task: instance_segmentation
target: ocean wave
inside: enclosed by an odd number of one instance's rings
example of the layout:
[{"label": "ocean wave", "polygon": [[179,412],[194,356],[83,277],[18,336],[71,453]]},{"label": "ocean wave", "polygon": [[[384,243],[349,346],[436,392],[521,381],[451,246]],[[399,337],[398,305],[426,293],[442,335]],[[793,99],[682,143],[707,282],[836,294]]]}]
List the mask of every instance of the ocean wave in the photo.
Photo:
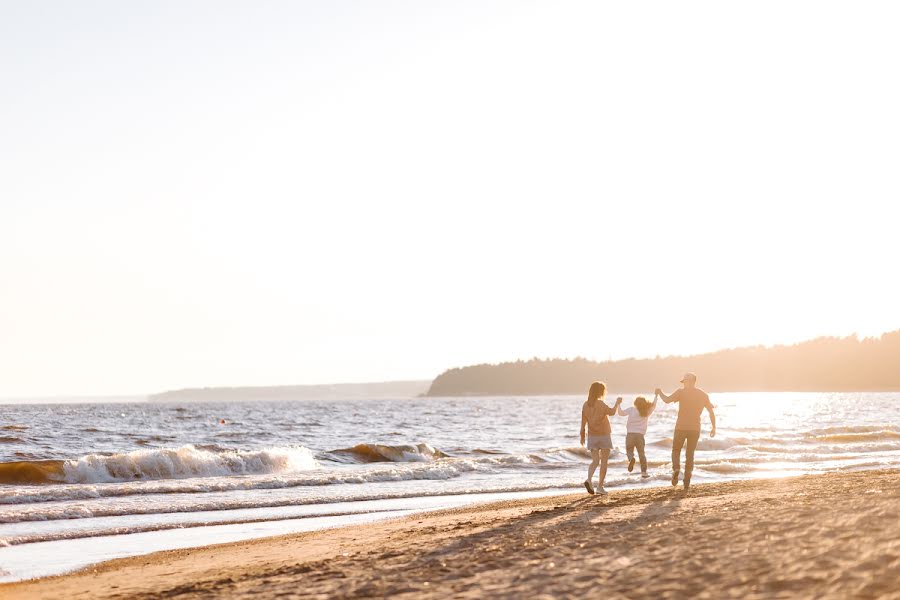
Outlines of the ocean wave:
[{"label": "ocean wave", "polygon": [[[41,490],[48,494],[54,494],[54,500],[71,500],[67,502],[40,502],[10,506],[0,512],[0,523],[14,523],[170,513],[188,513],[256,508],[274,508],[299,504],[294,494],[200,495],[189,497],[177,497],[170,501],[153,496],[157,491],[141,483],[141,492],[149,495],[146,502],[109,502],[105,497],[110,488],[108,484],[103,486],[94,486],[100,497],[87,499],[81,502],[71,501],[75,486],[60,486],[55,490]],[[170,493],[177,484],[180,492],[195,491],[210,484],[214,487],[203,491],[229,491],[237,489],[255,489],[278,488],[296,485],[323,485],[339,483],[367,483],[416,479],[448,479],[464,473],[483,470],[485,466],[466,460],[453,460],[424,464],[394,466],[367,473],[310,475],[301,479],[284,479],[264,481],[230,480],[192,480],[167,482]],[[377,486],[362,486],[342,497],[328,495],[304,497],[301,504],[327,504],[339,501],[357,501],[420,497],[435,497],[472,492],[467,487],[444,490],[435,488],[395,491]],[[577,477],[557,479],[551,482],[514,482],[498,479],[497,484],[478,489],[479,493],[489,493],[554,489],[580,489],[583,475],[580,471]],[[642,484],[667,480],[669,472],[654,469],[649,480],[640,479],[631,474],[609,472],[605,486],[611,488],[638,483]],[[46,495],[41,500],[50,499]]]},{"label": "ocean wave", "polygon": [[[0,505],[30,504],[76,500],[88,500],[137,495],[194,494],[350,484],[362,484],[424,480],[440,481],[454,479],[469,473],[498,473],[506,469],[529,468],[572,468],[573,462],[553,460],[539,453],[512,455],[494,455],[465,458],[447,458],[425,462],[369,464],[365,467],[351,470],[345,468],[319,469],[297,473],[283,473],[250,477],[226,477],[214,476],[146,481],[139,480],[101,481],[63,485],[40,486],[0,489]],[[79,518],[77,511],[60,518]],[[6,515],[0,510],[0,523]]]},{"label": "ocean wave", "polygon": [[0,429],[7,431],[24,431],[30,428],[28,425],[20,424],[7,424],[9,425],[0,426]]},{"label": "ocean wave", "polygon": [[[342,484],[364,484],[421,480],[450,480],[472,472],[493,472],[493,464],[464,459],[453,459],[436,462],[385,466],[363,470],[330,472],[312,472],[300,475],[262,478],[213,478],[159,481],[141,483],[138,487],[133,483],[55,486],[40,488],[35,487],[14,489],[4,494],[0,503],[7,505],[0,513],[0,523],[41,520],[72,519],[129,514],[154,514],[160,512],[187,512],[267,506],[278,506],[297,503],[296,497],[270,502],[258,495],[234,498],[226,500],[221,497],[207,501],[202,499],[204,493],[293,488],[304,486],[322,486]],[[139,495],[151,496],[161,494],[202,494],[197,500],[189,500],[187,508],[176,502],[164,502],[162,510],[154,503],[106,503],[103,499],[113,497]],[[353,500],[385,498],[384,493],[362,494],[355,493]],[[525,486],[529,489],[542,489],[547,486]],[[75,500],[85,501],[88,505],[71,503]],[[412,495],[442,495],[417,493]]]},{"label": "ocean wave", "polygon": [[[717,438],[701,438],[698,442],[697,449],[706,451],[709,450],[724,450],[739,446],[743,446],[751,443],[751,440],[744,438],[737,438],[719,437]],[[673,443],[673,438],[665,438],[661,439],[647,444],[647,445],[656,447],[667,448],[671,448]]]},{"label": "ocean wave", "polygon": [[[586,460],[591,460],[591,450],[583,446],[568,446],[566,447],[557,447],[539,450],[529,455],[535,458],[534,462],[555,463],[562,462],[566,462],[570,464],[582,464]],[[610,463],[614,462],[624,460],[625,454],[624,450],[614,447],[610,452]]]},{"label": "ocean wave", "polygon": [[818,443],[828,442],[835,443],[854,443],[877,442],[892,440],[900,440],[900,432],[889,429],[880,429],[862,432],[825,433],[825,434],[810,435],[807,439]]},{"label": "ocean wave", "polygon": [[55,483],[63,481],[63,460],[39,460],[37,461],[17,461],[0,463],[0,485],[21,485]]},{"label": "ocean wave", "polygon": [[724,450],[739,446],[744,446],[750,443],[750,440],[743,438],[736,438],[721,437],[717,438],[707,438],[699,440],[697,447],[698,450]]},{"label": "ocean wave", "polygon": [[20,438],[12,436],[0,436],[0,443],[20,443],[24,441]]},{"label": "ocean wave", "polygon": [[[31,543],[66,540],[81,539],[102,536],[124,535],[129,534],[212,526],[272,522],[310,518],[334,517],[361,514],[354,511],[324,511],[306,515],[269,516],[258,518],[211,519],[207,517],[203,520],[174,520],[170,522],[158,522],[135,525],[103,526],[82,529],[60,530],[28,534],[10,535],[0,538],[0,547],[5,547]],[[388,509],[383,512],[390,512],[397,509]],[[257,508],[279,508],[261,506]]]},{"label": "ocean wave", "polygon": [[448,455],[425,443],[400,445],[386,445],[363,443],[352,447],[334,450],[327,453],[336,458],[338,462],[370,463],[377,462],[425,462],[441,458],[447,458]]},{"label": "ocean wave", "polygon": [[591,452],[585,446],[570,446],[568,447],[563,447],[551,448],[540,451],[540,455],[545,455],[551,457],[573,457],[580,460],[583,459],[591,459]]},{"label": "ocean wave", "polygon": [[[155,436],[140,437],[136,436],[134,443],[139,446],[150,447],[172,441],[172,438],[168,436],[164,436],[154,435]],[[205,449],[200,445],[196,445],[195,448]]]},{"label": "ocean wave", "polygon": [[317,462],[309,450],[302,447],[286,447],[255,450],[215,452],[188,445],[178,448],[164,448],[106,455],[92,454],[70,460],[0,463],[0,484],[40,484],[61,483],[80,484],[109,483],[142,480],[155,480],[218,477],[233,475],[268,474],[302,471],[317,468]]},{"label": "ocean wave", "polygon": [[844,454],[850,452],[861,454],[876,452],[892,452],[900,450],[900,440],[893,442],[876,442],[848,444],[848,443],[812,445],[808,444],[777,445],[751,444],[748,448],[754,452],[774,454],[800,454],[812,452],[819,454]]},{"label": "ocean wave", "polygon": [[[761,465],[776,463],[811,463],[845,461],[857,459],[864,455],[857,453],[830,454],[826,453],[805,453],[800,449],[792,453],[770,453],[746,455],[730,458],[725,462]],[[724,460],[715,454],[708,458],[701,458],[699,454],[694,465],[714,464]]]},{"label": "ocean wave", "polygon": [[718,474],[731,474],[746,473],[756,471],[757,467],[739,462],[720,461],[706,464],[695,463],[695,467],[701,470]]},{"label": "ocean wave", "polygon": [[[175,494],[189,494],[290,488],[294,487],[348,484],[359,484],[419,480],[449,480],[470,472],[491,471],[506,458],[498,457],[484,461],[461,459],[377,467],[363,470],[313,471],[300,474],[282,474],[275,476],[261,476],[250,478],[222,477],[212,477],[147,481],[135,486],[133,482],[104,482],[100,485],[86,484],[15,488],[0,491],[0,504],[7,505],[94,499],[138,495]],[[0,523],[8,515],[5,510],[0,513]],[[73,514],[60,518],[77,518],[84,515]]]},{"label": "ocean wave", "polygon": [[495,457],[475,459],[477,463],[501,466],[536,465],[542,465],[551,466],[560,461],[555,461],[550,457],[542,455],[538,453],[530,453],[528,454],[520,454],[493,456]]},{"label": "ocean wave", "polygon": [[[319,458],[336,462],[361,464],[387,462],[402,463],[431,462],[435,460],[453,458],[448,454],[425,443],[400,445],[384,445],[363,443],[352,447],[334,450],[321,454]],[[507,454],[501,451],[478,448],[466,453],[474,456],[473,460],[486,464],[536,464],[575,460],[590,459],[591,455],[589,450],[581,446],[571,446],[567,447],[555,447],[522,454]],[[613,449],[610,457],[619,457],[623,455],[619,449]]]},{"label": "ocean wave", "polygon": [[900,427],[879,425],[861,425],[859,426],[850,426],[830,427],[815,429],[808,431],[806,435],[814,436],[850,433],[868,433],[886,431],[900,432]]},{"label": "ocean wave", "polygon": [[[126,504],[97,502],[75,507],[56,504],[47,504],[24,507],[18,510],[0,512],[0,523],[15,523],[110,517],[134,517],[150,515],[203,513],[262,508],[275,508],[298,505],[297,498],[292,496],[271,496],[264,494],[251,496],[247,495],[211,498],[201,496],[188,502],[145,504]],[[407,491],[370,490],[364,487],[350,496],[336,498],[329,496],[304,498],[300,505],[325,505],[337,502],[359,502],[411,498],[432,498],[472,493],[471,490],[442,490],[438,489]],[[548,483],[503,482],[478,490],[473,493],[497,493],[537,491],[552,489],[583,489],[581,481],[571,481]],[[617,480],[610,478],[606,484],[611,487],[622,485],[627,479]],[[12,544],[21,543],[15,536],[8,536],[7,540]],[[207,522],[198,525],[208,524],[211,519],[206,515],[197,518]],[[268,515],[264,520],[277,520]],[[321,513],[317,517],[329,513]]]}]

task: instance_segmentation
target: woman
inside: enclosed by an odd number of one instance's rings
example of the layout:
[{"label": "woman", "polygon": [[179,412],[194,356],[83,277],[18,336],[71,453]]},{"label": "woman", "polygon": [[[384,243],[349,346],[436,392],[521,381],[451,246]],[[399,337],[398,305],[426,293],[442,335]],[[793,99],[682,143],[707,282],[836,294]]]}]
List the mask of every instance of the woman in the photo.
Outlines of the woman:
[{"label": "woman", "polygon": [[601,382],[593,382],[590,387],[587,401],[583,404],[580,433],[581,446],[585,446],[585,426],[587,425],[588,434],[587,439],[587,447],[591,453],[592,461],[588,470],[588,478],[584,483],[589,494],[596,494],[592,484],[592,478],[599,463],[600,466],[599,485],[596,492],[602,495],[607,495],[604,485],[610,452],[612,448],[611,429],[608,417],[615,414],[622,401],[621,397],[617,399],[614,407],[610,408],[603,401],[606,391],[606,385]]}]

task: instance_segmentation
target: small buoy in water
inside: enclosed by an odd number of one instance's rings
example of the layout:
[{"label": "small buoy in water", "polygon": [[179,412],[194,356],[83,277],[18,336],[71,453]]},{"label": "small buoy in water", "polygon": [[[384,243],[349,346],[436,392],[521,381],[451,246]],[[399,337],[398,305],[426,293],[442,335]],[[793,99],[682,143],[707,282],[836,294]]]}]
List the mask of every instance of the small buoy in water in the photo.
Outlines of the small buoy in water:
[{"label": "small buoy in water", "polygon": [[224,425],[226,423],[225,419],[221,419],[219,423]]}]

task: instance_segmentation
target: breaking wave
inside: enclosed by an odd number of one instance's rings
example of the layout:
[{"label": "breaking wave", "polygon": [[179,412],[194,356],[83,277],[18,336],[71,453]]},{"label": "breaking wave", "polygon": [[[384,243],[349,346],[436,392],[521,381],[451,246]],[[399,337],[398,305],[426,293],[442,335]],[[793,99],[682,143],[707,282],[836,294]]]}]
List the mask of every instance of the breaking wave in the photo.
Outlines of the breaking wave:
[{"label": "breaking wave", "polygon": [[[0,513],[0,523],[36,520],[71,519],[129,514],[147,514],[161,512],[152,504],[112,503],[87,508],[83,505],[57,504],[61,501],[90,500],[121,496],[171,494],[204,494],[210,492],[226,492],[244,490],[273,490],[305,486],[324,486],[344,484],[364,484],[421,480],[437,481],[454,479],[468,473],[479,472],[489,473],[504,462],[485,462],[467,459],[452,459],[426,463],[384,466],[367,470],[313,471],[305,473],[251,478],[201,478],[145,482],[139,486],[126,482],[97,485],[79,485],[15,488],[0,494],[0,504],[7,505]],[[204,508],[179,509],[174,501],[166,503],[166,512],[233,509],[269,505],[284,505],[296,503],[296,497],[272,504],[264,500],[262,505],[258,496],[245,496],[225,502],[217,498]],[[383,496],[374,490],[371,496],[363,495],[362,499],[376,499]],[[539,489],[547,485],[533,485],[527,489]],[[51,502],[52,506],[40,506],[44,502]],[[189,501],[193,506],[199,501]]]},{"label": "breaking wave", "polygon": [[303,471],[319,466],[310,450],[302,447],[286,447],[241,451],[213,451],[189,445],[180,447],[144,450],[109,455],[91,454],[72,460],[0,462],[0,484],[36,485],[54,483],[66,483],[85,484],[123,482],[141,480],[157,480],[256,474],[270,474]]},{"label": "breaking wave", "polygon": [[426,462],[436,459],[449,457],[448,455],[425,443],[402,445],[384,445],[363,443],[349,448],[333,450],[329,453],[335,457],[338,462],[370,463],[377,462]]},{"label": "breaking wave", "polygon": [[45,460],[43,461],[20,461],[0,463],[0,484],[14,485],[43,484],[63,481],[63,461],[57,460]]}]

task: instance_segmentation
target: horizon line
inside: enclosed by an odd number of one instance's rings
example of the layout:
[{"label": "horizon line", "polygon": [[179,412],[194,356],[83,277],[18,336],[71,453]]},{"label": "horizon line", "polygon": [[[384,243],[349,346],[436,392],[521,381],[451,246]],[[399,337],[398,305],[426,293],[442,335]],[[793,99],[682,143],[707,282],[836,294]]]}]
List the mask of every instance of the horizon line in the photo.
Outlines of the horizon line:
[{"label": "horizon line", "polygon": [[720,348],[686,355],[678,354],[618,357],[599,360],[578,355],[569,357],[551,357],[543,358],[536,355],[526,359],[521,358],[509,359],[496,362],[471,363],[461,366],[448,367],[433,377],[425,379],[413,378],[383,380],[379,381],[346,381],[322,383],[290,383],[227,385],[193,385],[166,388],[161,391],[136,393],[115,393],[93,394],[87,393],[20,395],[0,396],[0,402],[16,400],[26,401],[63,399],[71,401],[80,399],[117,398],[146,398],[171,392],[190,390],[217,389],[298,387],[310,387],[425,382],[433,382],[442,372],[479,365],[497,365],[506,363],[525,362],[533,360],[571,360],[582,359],[602,364],[633,360],[654,360],[670,358],[688,358],[702,356],[722,351],[752,348],[772,348],[797,345],[821,339],[849,339],[854,338],[859,341],[870,339],[879,339],[887,334],[900,332],[900,329],[888,329],[878,334],[862,336],[856,331],[847,335],[822,335],[793,342],[784,342],[769,344],[752,344]]}]

